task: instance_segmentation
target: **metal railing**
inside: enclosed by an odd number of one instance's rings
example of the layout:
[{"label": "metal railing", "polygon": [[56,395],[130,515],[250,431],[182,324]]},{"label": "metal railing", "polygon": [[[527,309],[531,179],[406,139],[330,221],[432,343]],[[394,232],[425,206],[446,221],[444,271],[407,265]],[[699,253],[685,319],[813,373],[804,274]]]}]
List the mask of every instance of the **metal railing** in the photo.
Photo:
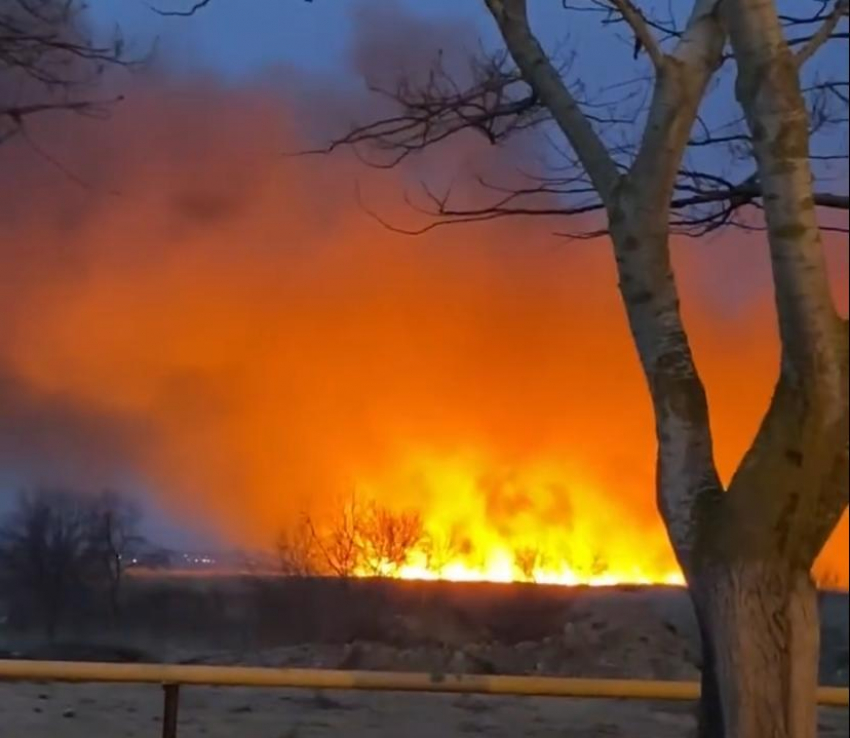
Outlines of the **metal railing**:
[{"label": "metal railing", "polygon": [[[444,673],[425,674],[384,672],[347,671],[155,664],[117,664],[7,660],[0,662],[0,681],[34,681],[39,682],[157,684],[164,688],[163,738],[176,738],[180,686],[241,687],[348,691],[376,691],[465,694],[660,701],[697,701],[701,695],[698,683],[599,679],[578,679],[526,676],[459,675]],[[818,698],[823,707],[850,707],[850,692],[842,688],[820,688]]]}]

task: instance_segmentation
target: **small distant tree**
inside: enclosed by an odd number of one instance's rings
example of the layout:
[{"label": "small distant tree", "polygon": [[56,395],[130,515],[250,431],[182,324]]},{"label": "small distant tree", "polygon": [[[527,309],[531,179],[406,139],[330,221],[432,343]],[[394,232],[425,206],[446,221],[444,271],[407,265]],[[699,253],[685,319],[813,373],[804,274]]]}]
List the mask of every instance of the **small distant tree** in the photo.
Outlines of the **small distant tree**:
[{"label": "small distant tree", "polygon": [[610,567],[607,558],[602,553],[598,552],[594,554],[591,566],[591,574],[596,577],[601,576],[608,572]]},{"label": "small distant tree", "polygon": [[310,516],[305,516],[302,523],[282,533],[278,540],[277,550],[282,570],[289,575],[299,576],[326,573],[343,579],[359,574],[378,576],[395,576],[408,561],[415,550],[425,550],[428,542],[421,516],[417,511],[394,511],[373,501],[363,505],[355,493],[341,502],[320,524]]},{"label": "small distant tree", "polygon": [[289,577],[304,578],[316,576],[320,573],[319,553],[309,518],[302,517],[295,525],[281,531],[276,542],[276,550],[280,572],[285,576]]},{"label": "small distant tree", "polygon": [[87,503],[86,532],[87,555],[98,584],[102,583],[106,590],[111,616],[116,619],[120,613],[120,595],[125,573],[134,551],[137,551],[144,541],[138,531],[141,515],[139,507],[131,500],[114,491],[107,490],[99,494]]},{"label": "small distant tree", "polygon": [[421,514],[415,511],[406,511],[396,512],[372,502],[365,510],[359,533],[362,561],[367,571],[377,576],[390,576],[397,575],[404,565],[408,563],[413,552],[424,540],[424,527]]},{"label": "small distant tree", "polygon": [[87,527],[89,511],[80,496],[65,490],[44,490],[21,493],[13,510],[0,526],[0,567],[6,588],[14,599],[23,600],[42,617],[48,639],[53,640],[62,621],[85,587],[88,552]]},{"label": "small distant tree", "polygon": [[424,554],[426,567],[429,572],[442,576],[446,568],[452,560],[463,554],[465,548],[460,542],[457,533],[453,530],[446,535],[436,535],[432,532],[426,532],[418,548]]},{"label": "small distant tree", "polygon": [[541,563],[541,553],[539,549],[531,546],[527,546],[517,550],[514,555],[514,563],[525,581],[532,583],[536,581],[536,572],[539,568]]},{"label": "small distant tree", "polygon": [[332,575],[346,580],[355,575],[361,562],[360,549],[360,532],[362,524],[362,509],[359,504],[356,495],[352,494],[349,498],[345,499],[329,517],[326,524],[320,527],[315,524],[311,517],[306,518],[312,541],[322,563],[322,568]]}]

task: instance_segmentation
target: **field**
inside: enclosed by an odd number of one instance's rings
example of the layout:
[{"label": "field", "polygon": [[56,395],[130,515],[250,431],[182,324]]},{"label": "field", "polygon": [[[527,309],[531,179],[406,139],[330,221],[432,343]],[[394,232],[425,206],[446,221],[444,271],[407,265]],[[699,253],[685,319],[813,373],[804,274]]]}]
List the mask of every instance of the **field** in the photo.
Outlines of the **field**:
[{"label": "field", "polygon": [[[697,679],[699,659],[695,628],[686,595],[679,590],[623,588],[599,590],[514,586],[363,582],[292,581],[241,577],[237,578],[142,578],[130,582],[122,622],[112,628],[75,625],[54,646],[45,646],[36,633],[7,628],[0,643],[7,656],[24,657],[393,670],[672,679]],[[511,738],[520,736],[559,737],[686,738],[694,732],[694,705],[426,695],[352,694],[189,688],[181,696],[180,738],[317,738],[326,736],[435,738],[474,735]],[[0,736],[12,738],[102,738],[158,735],[162,696],[158,687],[80,685],[0,684]],[[847,685],[848,603],[846,595],[823,596],[822,684]],[[820,730],[823,738],[850,736],[847,711],[823,711]]]}]

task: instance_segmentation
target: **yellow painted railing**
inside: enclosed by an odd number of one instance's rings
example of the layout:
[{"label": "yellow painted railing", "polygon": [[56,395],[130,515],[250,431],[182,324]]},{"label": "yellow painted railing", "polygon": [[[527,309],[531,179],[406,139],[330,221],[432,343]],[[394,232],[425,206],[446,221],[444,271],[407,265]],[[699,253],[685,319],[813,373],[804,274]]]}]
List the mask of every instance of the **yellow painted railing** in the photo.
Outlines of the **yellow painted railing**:
[{"label": "yellow painted railing", "polygon": [[[41,682],[157,684],[165,687],[165,717],[163,723],[163,738],[175,738],[179,686],[247,687],[352,691],[379,691],[468,694],[666,701],[696,701],[701,690],[697,683],[623,680],[573,679],[548,677],[469,675],[289,669],[157,664],[120,664],[0,660],[0,681],[37,681]],[[850,703],[850,691],[839,688],[820,688],[819,701],[822,706],[847,707]]]}]

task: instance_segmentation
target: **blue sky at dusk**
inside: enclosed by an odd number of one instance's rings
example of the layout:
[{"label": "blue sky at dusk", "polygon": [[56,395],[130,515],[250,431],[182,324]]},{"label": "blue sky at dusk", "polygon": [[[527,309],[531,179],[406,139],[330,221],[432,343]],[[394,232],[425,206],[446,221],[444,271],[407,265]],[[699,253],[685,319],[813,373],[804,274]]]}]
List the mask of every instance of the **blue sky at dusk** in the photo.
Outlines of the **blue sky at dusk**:
[{"label": "blue sky at dusk", "polygon": [[[253,0],[243,3],[236,0],[216,0],[190,18],[164,17],[152,11],[150,5],[142,0],[91,0],[89,4],[93,18],[105,32],[119,26],[127,40],[137,48],[145,49],[156,39],[160,59],[175,71],[197,71],[212,72],[230,81],[246,80],[276,65],[292,65],[304,70],[321,73],[345,72],[357,13],[378,8],[389,14],[399,12],[418,17],[474,27],[478,36],[489,45],[496,41],[495,27],[480,0],[353,0]],[[628,36],[620,31],[601,31],[595,14],[570,14],[569,23],[560,3],[542,2],[532,6],[533,18],[537,32],[546,44],[566,43],[569,50],[581,54],[582,68],[593,70],[592,84],[603,84],[609,73],[614,81],[622,76],[617,64],[631,58]],[[600,33],[613,34],[621,41],[599,48]],[[192,4],[184,0],[162,0],[175,8],[186,8]]]},{"label": "blue sky at dusk", "polygon": [[[107,33],[118,27],[132,48],[142,54],[154,48],[153,65],[175,74],[211,74],[223,81],[237,84],[261,77],[287,83],[287,69],[327,78],[340,85],[363,83],[352,74],[350,54],[356,32],[367,33],[377,17],[419,18],[444,23],[443,28],[462,27],[468,39],[478,39],[490,49],[504,46],[481,0],[315,0],[309,3],[302,0],[215,0],[191,17],[163,17],[152,10],[152,4],[159,8],[186,9],[193,4],[188,0],[162,0],[160,4],[139,0],[91,0],[89,6],[95,24]],[[599,13],[566,12],[559,2],[539,1],[530,3],[534,29],[546,48],[567,63],[569,82],[581,84],[590,100],[611,100],[624,81],[632,80],[647,73],[646,58],[636,61],[632,56],[632,37],[622,25],[603,25]],[[732,74],[720,75],[720,93],[714,91],[703,106],[703,120],[715,125],[737,115],[732,96]],[[846,76],[846,50],[840,43],[823,48],[808,70],[812,76]],[[417,41],[415,35],[433,33],[440,27],[428,22],[421,29],[407,22],[391,42],[403,47]],[[678,22],[682,22],[690,4],[681,4]],[[670,4],[660,3],[662,18],[669,12]],[[787,10],[796,4],[789,0]]]},{"label": "blue sky at dusk", "polygon": [[[178,69],[212,71],[232,81],[254,75],[273,65],[292,64],[304,69],[329,72],[344,68],[347,49],[351,39],[353,13],[375,0],[320,0],[310,3],[299,0],[252,0],[248,3],[222,0],[213,3],[191,18],[163,17],[153,12],[148,4],[139,0],[91,0],[90,7],[93,15],[104,29],[119,25],[129,41],[144,45],[157,38],[165,57]],[[386,5],[396,5],[415,14],[479,22],[488,20],[473,3],[439,0],[423,3],[412,0],[390,0]],[[185,3],[171,7],[187,7]]]}]

